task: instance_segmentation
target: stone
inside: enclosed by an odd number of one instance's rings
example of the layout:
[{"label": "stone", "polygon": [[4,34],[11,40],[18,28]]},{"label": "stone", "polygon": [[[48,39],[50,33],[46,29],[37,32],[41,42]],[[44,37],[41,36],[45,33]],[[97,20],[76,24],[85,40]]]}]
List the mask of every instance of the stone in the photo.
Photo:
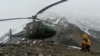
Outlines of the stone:
[{"label": "stone", "polygon": [[41,53],[39,53],[38,56],[45,56]]},{"label": "stone", "polygon": [[0,52],[0,56],[3,56],[3,52]]}]

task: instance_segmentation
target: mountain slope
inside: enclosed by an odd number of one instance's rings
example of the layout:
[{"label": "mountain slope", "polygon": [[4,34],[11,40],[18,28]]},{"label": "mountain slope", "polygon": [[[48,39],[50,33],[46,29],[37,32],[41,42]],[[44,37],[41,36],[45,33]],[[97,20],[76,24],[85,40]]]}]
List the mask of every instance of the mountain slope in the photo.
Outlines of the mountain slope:
[{"label": "mountain slope", "polygon": [[[57,32],[57,34],[51,38],[45,40],[52,40],[56,43],[61,44],[72,46],[79,46],[80,48],[81,44],[81,38],[82,40],[81,35],[86,32],[83,31],[78,27],[74,24],[70,23],[65,19],[67,18],[61,17],[63,18],[58,18],[58,21],[57,19],[55,20],[50,20],[52,21],[57,23],[59,25],[54,26],[54,28]],[[91,50],[96,51],[100,51],[100,43],[98,39],[94,38],[94,37],[89,35],[89,37],[92,43],[91,48]],[[56,22],[56,21],[57,21],[58,22]],[[60,26],[61,25],[63,26]]]},{"label": "mountain slope", "polygon": [[[67,25],[67,27],[63,26],[62,27],[58,25],[59,26],[55,26],[55,27],[57,31],[56,37],[55,35],[53,39],[53,40],[58,43],[68,45],[75,46],[79,46],[80,48],[81,44],[81,39],[82,41],[81,35],[84,33],[86,33],[80,29],[80,28],[73,24],[68,22],[68,20],[66,24],[63,24],[65,23],[63,22],[67,20],[62,20],[64,21],[60,20],[59,20],[58,24],[61,24],[60,22],[62,21],[63,23],[62,22],[63,25]],[[91,50],[96,51],[100,51],[100,43],[98,39],[94,38],[94,37],[89,35],[89,37],[92,43],[91,48]],[[94,33],[95,33],[95,32],[94,31]]]}]

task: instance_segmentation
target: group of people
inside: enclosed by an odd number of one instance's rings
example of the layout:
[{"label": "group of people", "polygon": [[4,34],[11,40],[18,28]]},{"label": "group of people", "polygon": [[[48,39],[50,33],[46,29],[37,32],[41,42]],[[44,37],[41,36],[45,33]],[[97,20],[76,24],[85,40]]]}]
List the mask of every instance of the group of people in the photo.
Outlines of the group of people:
[{"label": "group of people", "polygon": [[81,51],[86,51],[90,52],[91,41],[90,40],[87,34],[82,34],[82,42]]}]

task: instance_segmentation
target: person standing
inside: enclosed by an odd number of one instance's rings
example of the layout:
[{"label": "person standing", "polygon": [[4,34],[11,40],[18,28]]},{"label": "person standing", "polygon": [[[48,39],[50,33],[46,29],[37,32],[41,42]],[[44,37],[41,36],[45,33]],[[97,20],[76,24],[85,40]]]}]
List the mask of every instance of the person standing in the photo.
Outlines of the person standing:
[{"label": "person standing", "polygon": [[81,51],[86,51],[90,52],[90,49],[91,43],[90,39],[89,39],[87,34],[83,34],[82,37],[82,44]]}]

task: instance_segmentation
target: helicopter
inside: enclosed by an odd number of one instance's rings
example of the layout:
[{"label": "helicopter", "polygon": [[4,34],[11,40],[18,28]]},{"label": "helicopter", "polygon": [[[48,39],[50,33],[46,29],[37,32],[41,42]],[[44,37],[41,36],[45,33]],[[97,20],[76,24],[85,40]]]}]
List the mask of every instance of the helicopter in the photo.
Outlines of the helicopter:
[{"label": "helicopter", "polygon": [[[59,1],[54,3],[44,8],[38,12],[37,11],[36,15],[30,17],[20,18],[14,18],[4,19],[0,19],[0,21],[6,21],[13,20],[26,19],[33,19],[33,21],[27,24],[25,28],[24,29],[24,34],[23,34],[25,38],[34,39],[43,39],[51,37],[55,35],[56,34],[56,30],[55,30],[51,27],[47,25],[44,24],[47,23],[51,24],[56,25],[56,24],[49,22],[41,20],[42,19],[37,18],[38,14],[44,13],[43,12],[51,7],[66,1],[68,0],[61,0]],[[42,22],[46,22],[44,23]]]},{"label": "helicopter", "polygon": [[[56,34],[56,31],[52,28],[47,25],[46,26],[43,22],[39,21],[35,21],[35,24],[33,24],[33,22],[28,23],[24,29],[24,37],[26,38],[30,38],[30,39],[34,37],[36,38],[34,39],[42,39],[50,37]],[[35,30],[34,31],[34,29],[35,29]]]}]

